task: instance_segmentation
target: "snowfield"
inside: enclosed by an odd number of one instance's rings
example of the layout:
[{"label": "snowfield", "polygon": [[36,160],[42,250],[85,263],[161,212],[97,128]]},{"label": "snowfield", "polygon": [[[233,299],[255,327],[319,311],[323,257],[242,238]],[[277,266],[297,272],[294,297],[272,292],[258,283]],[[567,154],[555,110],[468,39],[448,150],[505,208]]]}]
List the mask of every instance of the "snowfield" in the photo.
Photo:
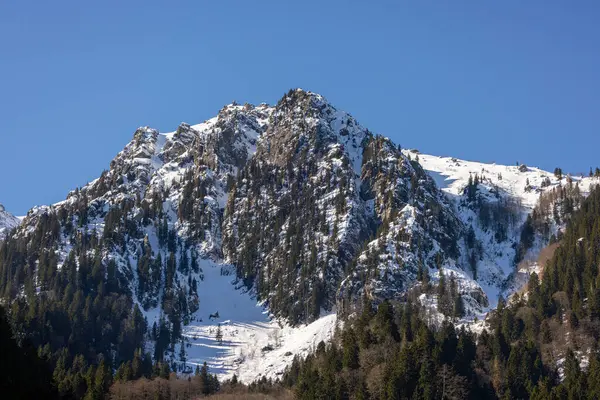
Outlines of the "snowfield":
[{"label": "snowfield", "polygon": [[[294,327],[271,317],[267,309],[261,304],[257,303],[252,293],[236,284],[234,269],[228,265],[223,265],[207,260],[201,260],[201,267],[204,274],[204,280],[198,284],[200,307],[193,317],[196,319],[182,329],[185,343],[186,362],[183,366],[179,357],[182,345],[177,345],[174,353],[176,362],[183,367],[183,371],[193,373],[196,366],[207,362],[210,372],[216,374],[221,380],[230,378],[235,374],[241,382],[250,383],[264,376],[273,379],[280,377],[296,355],[303,357],[313,351],[321,341],[328,342],[334,334],[337,323],[336,313],[325,315],[310,324]],[[158,320],[158,310],[152,310],[146,313],[149,325]],[[221,341],[217,340],[217,333],[219,326],[222,334]],[[219,314],[219,318],[210,318],[210,314]]]},{"label": "snowfield", "polygon": [[[565,185],[567,178],[566,173],[560,182],[553,173],[523,164],[518,166],[510,166],[493,163],[486,163],[462,160],[451,157],[445,157],[423,154],[413,150],[405,150],[405,154],[410,154],[414,160],[417,156],[421,165],[432,177],[440,188],[447,193],[454,196],[461,196],[470,176],[485,176],[492,184],[497,186],[511,197],[520,200],[521,204],[529,209],[533,209],[539,197],[540,192],[549,190],[560,184]],[[598,178],[592,178],[580,176],[572,176],[573,182],[578,182],[583,193],[589,193],[590,185],[599,182]],[[542,182],[547,178],[551,181],[550,186],[542,187]],[[527,190],[527,181],[531,189]]]},{"label": "snowfield", "polygon": [[[459,288],[463,290],[478,286],[485,292],[490,306],[482,308],[473,307],[467,300],[465,304],[466,316],[458,322],[457,326],[463,325],[475,331],[481,331],[485,325],[484,320],[488,312],[496,307],[499,296],[509,298],[525,286],[532,272],[539,272],[539,267],[536,262],[539,252],[546,244],[537,243],[526,255],[524,261],[517,272],[513,263],[514,251],[513,244],[518,242],[521,227],[526,218],[533,210],[542,193],[567,184],[569,176],[585,196],[589,193],[591,186],[600,183],[600,179],[592,177],[564,175],[560,181],[553,173],[525,165],[514,166],[461,160],[451,157],[445,157],[423,154],[415,150],[403,150],[405,154],[418,161],[452,202],[456,208],[457,215],[467,227],[472,226],[476,236],[484,246],[484,256],[478,266],[478,276],[475,281],[466,271],[445,268],[445,275],[453,274],[456,278]],[[493,196],[487,197],[488,202],[504,201],[512,205],[517,212],[518,220],[508,234],[508,240],[501,242],[494,240],[492,233],[478,226],[477,217],[474,211],[462,203],[466,196],[465,191],[470,178],[474,179],[475,175],[485,179],[479,185],[487,190],[496,190],[499,194],[498,199]],[[436,300],[423,295],[420,300],[429,310],[428,319],[434,323],[440,323],[444,316],[437,311]]]}]

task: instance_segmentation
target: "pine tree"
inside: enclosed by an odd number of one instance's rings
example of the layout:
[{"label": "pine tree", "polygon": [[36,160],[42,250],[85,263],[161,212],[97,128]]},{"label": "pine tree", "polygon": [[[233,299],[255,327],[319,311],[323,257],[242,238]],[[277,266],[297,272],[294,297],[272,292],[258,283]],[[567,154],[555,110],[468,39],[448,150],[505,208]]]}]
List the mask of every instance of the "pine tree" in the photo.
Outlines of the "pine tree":
[{"label": "pine tree", "polygon": [[587,373],[587,396],[590,398],[600,398],[600,355],[596,349],[595,354],[590,355],[589,365]]},{"label": "pine tree", "polygon": [[210,394],[211,392],[211,386],[210,377],[208,371],[208,367],[206,362],[204,362],[203,365],[200,370],[200,378],[202,385],[202,393],[206,395]]},{"label": "pine tree", "polygon": [[583,394],[585,393],[585,388],[579,363],[573,351],[570,348],[567,352],[564,363],[564,374],[565,372],[564,384],[566,389],[569,394],[569,398],[583,398]]},{"label": "pine tree", "polygon": [[465,309],[463,299],[461,294],[458,294],[455,298],[454,302],[453,311],[453,316],[456,318],[461,318],[463,317],[465,313]]},{"label": "pine tree", "polygon": [[562,180],[562,169],[557,167],[557,168],[554,169],[554,174],[555,176],[559,181]]},{"label": "pine tree", "polygon": [[354,331],[351,327],[344,330],[342,339],[343,343],[343,355],[342,362],[344,367],[351,369],[357,369],[359,361],[358,356],[359,350]]},{"label": "pine tree", "polygon": [[223,340],[223,335],[221,327],[221,326],[220,322],[217,327],[217,329],[215,337],[218,343],[221,344]]},{"label": "pine tree", "polygon": [[184,367],[186,362],[187,361],[185,347],[185,341],[184,342],[183,338],[180,345],[179,358],[182,363],[183,361]]},{"label": "pine tree", "polygon": [[434,384],[435,380],[435,372],[434,365],[432,361],[429,357],[425,357],[421,362],[421,364],[417,386],[416,394],[415,398],[426,400],[433,400],[435,393],[435,388]]}]

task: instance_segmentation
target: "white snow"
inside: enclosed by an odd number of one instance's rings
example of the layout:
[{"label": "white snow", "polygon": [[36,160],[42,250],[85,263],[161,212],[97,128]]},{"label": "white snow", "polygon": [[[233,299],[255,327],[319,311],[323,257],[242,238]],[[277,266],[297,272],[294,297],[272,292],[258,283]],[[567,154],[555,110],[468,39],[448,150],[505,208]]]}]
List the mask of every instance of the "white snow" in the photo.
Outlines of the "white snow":
[{"label": "white snow", "polygon": [[[540,247],[534,247],[528,254],[521,270],[516,271],[513,263],[514,255],[513,243],[518,242],[522,223],[535,206],[542,192],[551,190],[559,185],[567,185],[568,175],[564,175],[560,181],[553,173],[534,167],[524,166],[511,166],[462,160],[450,157],[444,157],[422,154],[414,150],[403,150],[404,154],[418,161],[452,202],[455,206],[457,215],[467,227],[473,227],[476,236],[483,246],[483,259],[478,262],[478,276],[476,281],[463,271],[456,270],[458,286],[464,292],[465,286],[479,286],[485,293],[489,301],[489,307],[480,310],[470,309],[469,304],[464,304],[469,315],[457,324],[464,324],[474,330],[481,330],[484,325],[482,321],[490,310],[496,307],[499,295],[509,297],[523,287],[527,281],[530,273],[540,270],[535,262]],[[491,202],[503,201],[516,211],[516,219],[507,233],[508,239],[500,242],[494,239],[493,232],[479,227],[476,212],[460,203],[465,199],[464,191],[468,184],[470,177],[474,179],[476,174],[482,180],[481,185],[487,193],[486,201]],[[581,176],[570,176],[574,184],[578,184],[582,194],[587,195],[592,185],[600,183],[600,179]],[[437,311],[436,306],[430,299],[423,297],[420,303],[432,306],[434,315]],[[497,192],[498,196],[490,196],[491,191]],[[434,319],[440,316],[429,316]]]},{"label": "white snow", "polygon": [[[491,185],[495,185],[507,193],[512,197],[520,200],[523,206],[533,209],[538,199],[540,192],[548,190],[560,184],[565,184],[567,179],[566,173],[560,182],[553,173],[534,167],[526,166],[526,171],[520,171],[521,166],[511,166],[492,163],[486,163],[461,160],[451,157],[445,157],[422,154],[412,150],[404,150],[404,154],[409,154],[414,160],[417,156],[420,163],[434,179],[437,185],[447,193],[453,195],[461,195],[467,183],[470,176],[485,176]],[[573,182],[578,182],[583,193],[589,192],[589,187],[594,181],[598,183],[597,179],[580,176],[572,176]],[[547,178],[551,181],[550,186],[542,187],[542,182]],[[529,181],[530,190],[525,190]]]},{"label": "white snow", "polygon": [[[257,303],[252,293],[240,288],[241,284],[236,285],[234,270],[230,265],[216,263],[209,260],[199,260],[205,279],[197,283],[200,306],[189,325],[183,327],[183,334],[186,344],[185,348],[186,358],[184,372],[193,372],[196,366],[207,362],[210,372],[216,374],[221,379],[227,379],[236,374],[241,382],[250,383],[263,376],[275,379],[281,376],[288,365],[292,362],[294,355],[305,356],[314,349],[322,341],[328,342],[333,335],[337,322],[336,313],[325,315],[310,324],[293,327],[282,321],[272,318],[264,307]],[[150,327],[159,317],[158,308],[144,312]],[[175,348],[173,358],[180,366],[184,365],[179,359],[180,343]],[[217,341],[216,335],[219,324],[221,326],[222,342]],[[220,318],[210,319],[209,316],[218,312]]]},{"label": "white snow", "polygon": [[0,240],[2,240],[7,233],[12,229],[18,226],[21,222],[23,218],[16,217],[4,210],[4,208],[0,203]]},{"label": "white snow", "polygon": [[[235,280],[231,275],[221,275],[221,266],[210,261],[204,261],[201,265],[206,278],[199,285],[200,308],[195,315],[196,321],[185,327],[183,335],[191,346],[186,348],[188,365],[194,367],[206,361],[211,371],[221,378],[229,378],[235,373],[242,382],[251,382],[264,375],[274,379],[281,374],[296,354],[305,355],[321,341],[328,341],[333,334],[337,316],[333,314],[322,317],[311,324],[295,328],[269,317],[267,310],[257,303],[251,294],[234,286]],[[223,337],[221,344],[216,340],[216,333],[220,323]],[[217,312],[220,318],[211,320],[209,315]],[[272,346],[272,351],[262,351],[266,346]]]}]

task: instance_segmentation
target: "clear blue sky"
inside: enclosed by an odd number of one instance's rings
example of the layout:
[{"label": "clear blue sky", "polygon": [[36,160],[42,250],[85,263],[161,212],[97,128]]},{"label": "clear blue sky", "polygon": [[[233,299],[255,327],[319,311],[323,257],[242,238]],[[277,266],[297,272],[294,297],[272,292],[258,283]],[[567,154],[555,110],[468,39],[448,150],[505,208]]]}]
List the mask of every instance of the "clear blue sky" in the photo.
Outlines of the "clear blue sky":
[{"label": "clear blue sky", "polygon": [[144,124],[171,132],[182,121],[194,123],[213,116],[228,102],[274,103],[291,87],[300,87],[324,94],[334,105],[351,113],[370,130],[389,136],[405,147],[414,147],[429,153],[513,164],[518,161],[552,170],[556,165],[570,171],[585,171],[600,164],[600,3],[596,1],[418,1],[303,1],[299,2],[267,1],[182,1],[178,2],[130,1],[5,1],[0,3],[0,200],[11,212],[22,214],[33,205],[61,201],[70,190],[98,176],[131,138],[135,128]]}]

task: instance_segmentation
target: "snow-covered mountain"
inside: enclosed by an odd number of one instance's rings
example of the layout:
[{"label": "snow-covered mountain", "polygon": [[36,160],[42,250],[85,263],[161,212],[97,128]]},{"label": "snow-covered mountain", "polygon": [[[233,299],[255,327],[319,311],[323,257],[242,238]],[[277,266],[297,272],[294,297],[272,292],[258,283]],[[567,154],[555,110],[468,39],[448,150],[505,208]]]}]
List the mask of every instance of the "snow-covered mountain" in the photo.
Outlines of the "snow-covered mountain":
[{"label": "snow-covered mountain", "polygon": [[[66,270],[94,270],[96,265],[114,277],[114,286],[117,293],[129,295],[147,320],[149,331],[155,332],[165,326],[171,337],[165,358],[178,363],[180,369],[190,370],[207,360],[212,371],[224,378],[235,373],[245,381],[252,381],[268,371],[271,376],[281,373],[293,356],[305,354],[332,335],[336,324],[335,314],[324,314],[307,326],[272,319],[263,298],[259,299],[251,283],[238,280],[236,266],[224,263],[222,253],[222,230],[223,212],[231,187],[238,186],[238,175],[255,153],[261,137],[268,129],[278,108],[265,105],[254,106],[234,104],[224,106],[217,116],[197,125],[181,124],[175,132],[161,133],[149,127],[138,128],[131,142],[110,162],[110,169],[88,184],[71,192],[63,202],[31,209],[12,239],[25,244],[28,252],[19,256],[50,261],[38,264],[35,281],[42,292],[58,274]],[[154,354],[160,338],[148,337],[146,350]],[[222,325],[222,337],[218,344],[215,335],[218,324]],[[14,263],[10,274],[21,268]],[[20,289],[13,286],[12,291],[16,295]],[[27,285],[24,278],[18,285]]]},{"label": "snow-covered mountain", "polygon": [[[130,143],[110,162],[110,169],[84,187],[74,190],[60,203],[31,209],[10,239],[17,254],[0,259],[0,265],[11,279],[5,292],[16,298],[36,285],[39,293],[55,289],[71,301],[68,285],[78,275],[78,287],[89,300],[106,291],[122,296],[140,309],[148,324],[144,350],[175,363],[185,372],[206,361],[222,378],[236,373],[246,383],[264,375],[277,377],[296,354],[305,354],[332,335],[338,322],[336,315],[353,313],[365,297],[376,304],[386,299],[402,301],[409,293],[416,293],[434,323],[445,315],[466,323],[482,316],[497,303],[498,295],[519,289],[515,265],[532,258],[558,231],[596,178],[562,177],[535,168],[476,163],[404,150],[387,138],[373,135],[350,115],[335,108],[320,95],[298,89],[289,91],[275,106],[228,104],[213,118],[197,125],[181,124],[175,132],[163,133],[148,127],[139,128]],[[433,291],[427,283],[436,283],[448,281],[446,291]],[[103,326],[105,337],[117,337],[110,327]],[[28,260],[27,272],[21,273],[21,260]],[[106,344],[113,352],[117,344]]]},{"label": "snow-covered mountain", "polygon": [[[589,194],[591,187],[600,183],[600,177],[575,176],[552,173],[522,164],[513,166],[460,160],[453,157],[444,157],[422,154],[415,150],[405,150],[405,154],[418,161],[452,202],[458,218],[472,229],[472,239],[477,272],[477,278],[466,277],[459,271],[452,271],[458,274],[465,285],[481,287],[489,300],[489,307],[470,310],[481,319],[489,309],[496,306],[499,294],[507,297],[522,288],[531,272],[539,272],[536,263],[540,251],[552,240],[560,235],[573,210],[577,208],[581,199]],[[533,239],[528,248],[522,248],[523,233],[531,220]]]},{"label": "snow-covered mountain", "polygon": [[0,203],[0,240],[4,238],[4,237],[10,230],[15,228],[19,225],[20,221],[17,217],[6,211],[4,206]]}]

